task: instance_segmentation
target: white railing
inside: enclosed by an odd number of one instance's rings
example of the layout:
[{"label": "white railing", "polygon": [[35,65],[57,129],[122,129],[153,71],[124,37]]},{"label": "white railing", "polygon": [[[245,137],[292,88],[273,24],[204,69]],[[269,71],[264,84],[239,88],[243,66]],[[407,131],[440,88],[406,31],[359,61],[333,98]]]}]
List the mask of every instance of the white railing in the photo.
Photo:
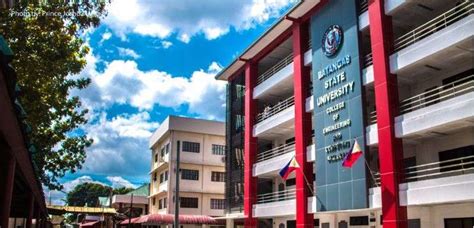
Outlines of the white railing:
[{"label": "white railing", "polygon": [[470,92],[474,91],[474,75],[472,75],[467,77],[457,80],[449,84],[437,87],[415,96],[409,98],[402,101],[400,105],[400,111],[402,114],[410,112],[421,108],[426,107],[451,98]]},{"label": "white railing", "polygon": [[452,176],[461,175],[470,173],[474,173],[474,155],[470,155],[472,156],[467,156],[443,161],[430,163],[408,167],[404,170],[405,172],[405,181],[408,182],[420,180],[432,179],[436,178]]},{"label": "white railing", "polygon": [[289,200],[296,199],[296,189],[288,189],[290,190],[286,190],[268,193],[262,194],[257,195],[257,204],[269,203],[274,202],[284,201]]},{"label": "white railing", "polygon": [[368,10],[368,0],[360,0],[359,5],[360,3],[360,10],[359,14],[361,14]]},{"label": "white railing", "polygon": [[[404,174],[404,182],[409,182],[447,177],[460,175],[474,173],[474,155],[469,155],[471,156],[467,156],[448,160],[429,163],[413,166],[407,167],[403,170]],[[373,178],[372,183],[376,183],[372,186],[380,186],[380,172],[373,172]]]},{"label": "white railing", "polygon": [[266,80],[271,77],[276,73],[285,67],[293,62],[293,55],[291,52],[291,54],[287,56],[281,60],[269,69],[257,77],[257,81],[256,84],[258,85],[265,81]]},{"label": "white railing", "polygon": [[410,32],[396,39],[394,43],[394,51],[398,51],[444,28],[466,17],[474,12],[474,3],[470,1],[466,1],[462,3],[451,9],[439,16],[433,19],[414,29]]},{"label": "white railing", "polygon": [[369,115],[369,124],[373,124],[377,123],[377,113],[375,109],[374,111],[370,112]]},{"label": "white railing", "polygon": [[[472,76],[465,77],[448,84],[434,88],[412,97],[406,99],[400,102],[400,113],[403,114],[419,109],[450,99],[454,97],[474,91],[474,75],[470,75]],[[377,123],[377,111],[373,111],[369,113],[369,123],[373,124]]]},{"label": "white railing", "polygon": [[259,162],[273,158],[287,153],[291,152],[295,150],[295,143],[293,142],[291,143],[282,145],[263,152],[257,154],[257,162]]},{"label": "white railing", "polygon": [[367,67],[373,64],[373,57],[372,53],[368,53],[370,54],[365,55],[363,59],[364,68],[365,67]]},{"label": "white railing", "polygon": [[280,102],[273,106],[269,106],[264,108],[263,112],[257,114],[256,118],[256,122],[258,123],[270,117],[275,115],[284,110],[294,105],[294,97],[292,96]]}]

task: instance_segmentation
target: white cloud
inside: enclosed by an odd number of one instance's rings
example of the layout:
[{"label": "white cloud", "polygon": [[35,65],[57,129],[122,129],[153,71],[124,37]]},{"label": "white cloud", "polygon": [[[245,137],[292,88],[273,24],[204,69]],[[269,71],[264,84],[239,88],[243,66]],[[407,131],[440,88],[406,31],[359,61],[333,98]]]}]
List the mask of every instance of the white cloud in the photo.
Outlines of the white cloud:
[{"label": "white cloud", "polygon": [[103,43],[104,41],[108,40],[112,37],[112,33],[110,32],[104,32],[102,35],[102,37],[99,43]]},{"label": "white cloud", "polygon": [[209,0],[205,1],[185,0],[176,1],[174,0],[161,0],[158,5],[155,1],[121,0],[114,0],[108,7],[108,15],[104,21],[119,37],[126,40],[126,35],[132,33],[164,39],[175,33],[182,42],[188,43],[192,37],[198,34],[202,34],[209,40],[215,39],[229,32],[231,27],[237,30],[247,29],[281,15],[282,10],[295,3],[298,0]]},{"label": "white cloud", "polygon": [[86,175],[77,178],[73,180],[63,183],[63,190],[61,191],[54,190],[50,191],[50,190],[44,187],[44,191],[45,197],[48,205],[50,201],[52,205],[63,205],[65,204],[66,194],[75,188],[77,185],[85,183],[95,183],[103,185],[107,185],[103,183],[98,181],[93,180],[90,176]]},{"label": "white cloud", "polygon": [[188,107],[188,113],[192,114],[196,114],[200,117],[210,119],[223,119],[224,115],[225,95],[225,82],[216,80],[214,77],[222,68],[218,63],[212,62],[207,70],[200,69],[195,71],[188,77],[173,76],[166,72],[157,70],[143,71],[139,69],[137,63],[132,60],[115,60],[107,64],[102,72],[98,72],[96,65],[101,60],[92,56],[88,56],[87,59],[89,61],[81,75],[90,77],[92,81],[91,85],[85,89],[74,93],[82,98],[84,105],[90,109],[96,109],[99,107],[107,107],[113,104],[128,104],[141,110],[150,110],[156,105],[173,108]]},{"label": "white cloud", "polygon": [[84,131],[95,141],[87,150],[87,155],[86,160],[81,171],[87,173],[93,173],[97,175],[116,176],[125,176],[146,177],[150,162],[150,154],[148,146],[148,139],[155,130],[159,127],[159,123],[150,120],[150,115],[146,112],[141,112],[134,114],[122,114],[109,119],[105,112],[101,112],[84,127]]},{"label": "white cloud", "polygon": [[123,57],[132,57],[130,58],[137,59],[141,57],[141,56],[134,51],[134,50],[127,48],[118,47],[119,55]]},{"label": "white cloud", "polygon": [[174,44],[172,42],[168,41],[162,41],[161,43],[163,48],[167,49],[168,48],[172,46]]},{"label": "white cloud", "polygon": [[127,180],[119,176],[108,176],[107,178],[111,183],[112,188],[120,188],[124,187],[129,188],[137,188],[138,186],[133,184]]}]

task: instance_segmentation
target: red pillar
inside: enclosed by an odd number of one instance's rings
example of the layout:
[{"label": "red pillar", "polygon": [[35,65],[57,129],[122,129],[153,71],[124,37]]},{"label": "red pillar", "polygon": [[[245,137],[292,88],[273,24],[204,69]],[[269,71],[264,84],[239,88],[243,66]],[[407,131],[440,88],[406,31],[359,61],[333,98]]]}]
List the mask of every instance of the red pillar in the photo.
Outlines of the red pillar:
[{"label": "red pillar", "polygon": [[257,140],[253,135],[253,131],[257,109],[257,105],[256,100],[253,99],[253,90],[256,84],[257,72],[257,65],[249,60],[245,67],[245,119],[244,152],[244,214],[246,217],[244,223],[245,227],[257,227],[257,219],[253,217],[253,212],[252,208],[256,201],[257,193],[257,178],[253,176],[253,171],[252,173],[253,166],[257,152]]},{"label": "red pillar", "polygon": [[384,228],[402,228],[407,227],[407,214],[406,207],[400,205],[399,200],[399,184],[402,176],[401,167],[403,156],[403,148],[401,139],[395,137],[394,119],[398,112],[399,105],[398,96],[398,88],[396,75],[390,74],[389,58],[391,51],[393,37],[392,32],[391,18],[384,13],[384,0],[371,0],[369,4],[369,12],[371,43],[373,57],[375,98],[377,115],[378,138],[381,181],[382,207],[382,216]]},{"label": "red pillar", "polygon": [[11,205],[13,190],[14,178],[15,174],[16,162],[14,158],[7,152],[4,151],[6,156],[5,167],[1,167],[5,173],[4,178],[0,184],[0,212],[0,227],[8,227],[10,214]]},{"label": "red pillar", "polygon": [[28,214],[26,220],[26,228],[32,228],[32,223],[34,212],[34,203],[35,201],[33,196],[31,195],[28,200],[28,206],[27,204],[28,210]]},{"label": "red pillar", "polygon": [[311,164],[307,162],[306,155],[307,148],[310,144],[311,138],[311,113],[306,113],[306,99],[310,94],[309,88],[310,82],[310,72],[308,67],[304,66],[304,53],[308,44],[309,38],[308,24],[296,22],[293,25],[293,39],[294,83],[295,115],[295,156],[298,163],[301,167],[296,173],[296,221],[297,227],[313,227],[313,215],[308,213],[308,197],[312,195],[311,191],[309,187],[313,185],[313,168]]}]

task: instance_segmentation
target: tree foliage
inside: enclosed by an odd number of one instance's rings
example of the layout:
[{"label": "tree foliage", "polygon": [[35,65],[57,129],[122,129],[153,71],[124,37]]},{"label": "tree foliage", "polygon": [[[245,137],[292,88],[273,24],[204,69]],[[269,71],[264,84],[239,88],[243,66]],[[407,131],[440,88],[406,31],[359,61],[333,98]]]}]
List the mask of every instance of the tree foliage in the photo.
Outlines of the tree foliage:
[{"label": "tree foliage", "polygon": [[98,205],[98,197],[105,197],[110,196],[113,191],[111,187],[96,183],[83,183],[78,185],[72,190],[68,193],[66,197],[66,201],[67,205],[72,206],[87,206],[92,207]]},{"label": "tree foliage", "polygon": [[116,195],[114,194],[121,195],[126,194],[134,190],[133,188],[122,187],[120,188],[113,189],[113,194]]},{"label": "tree foliage", "polygon": [[98,26],[101,18],[104,14],[106,2],[93,0],[83,0],[76,3],[68,3],[71,1],[50,1],[46,4],[39,4],[31,3],[36,1],[20,1],[10,10],[0,10],[0,32],[6,39],[14,53],[12,64],[18,76],[18,82],[22,91],[20,98],[22,104],[27,113],[26,121],[31,126],[32,132],[29,136],[37,151],[33,155],[33,160],[39,169],[39,175],[43,184],[51,189],[62,189],[58,179],[69,171],[74,172],[81,167],[85,159],[85,148],[91,145],[92,141],[78,128],[87,122],[86,117],[87,110],[82,108],[79,98],[70,95],[71,89],[83,89],[90,83],[90,79],[73,77],[83,69],[86,63],[85,58],[89,50],[81,36],[87,29]]}]

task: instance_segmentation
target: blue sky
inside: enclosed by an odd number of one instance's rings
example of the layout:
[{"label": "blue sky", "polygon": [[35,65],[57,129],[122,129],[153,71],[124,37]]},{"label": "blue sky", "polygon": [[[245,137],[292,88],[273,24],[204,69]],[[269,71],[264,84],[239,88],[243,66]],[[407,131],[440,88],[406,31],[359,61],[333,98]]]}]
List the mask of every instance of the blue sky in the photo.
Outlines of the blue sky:
[{"label": "blue sky", "polygon": [[[215,74],[228,64],[288,9],[294,4],[296,0],[162,0],[158,1],[144,0],[113,0],[108,7],[108,14],[99,27],[85,32],[83,36],[91,50],[87,58],[87,65],[80,74],[71,77],[88,77],[92,79],[92,83],[86,90],[72,91],[71,95],[80,97],[84,107],[89,109],[89,122],[79,130],[94,139],[94,143],[87,151],[87,158],[82,169],[74,173],[70,173],[61,179],[65,191],[71,190],[75,185],[85,182],[95,182],[117,187],[135,187],[149,181],[150,160],[151,156],[148,147],[148,139],[152,133],[168,115],[178,115],[223,121],[225,106],[225,82],[214,80]],[[46,197],[51,197],[52,203],[61,203],[64,193],[54,191],[50,193],[46,190]]]}]

